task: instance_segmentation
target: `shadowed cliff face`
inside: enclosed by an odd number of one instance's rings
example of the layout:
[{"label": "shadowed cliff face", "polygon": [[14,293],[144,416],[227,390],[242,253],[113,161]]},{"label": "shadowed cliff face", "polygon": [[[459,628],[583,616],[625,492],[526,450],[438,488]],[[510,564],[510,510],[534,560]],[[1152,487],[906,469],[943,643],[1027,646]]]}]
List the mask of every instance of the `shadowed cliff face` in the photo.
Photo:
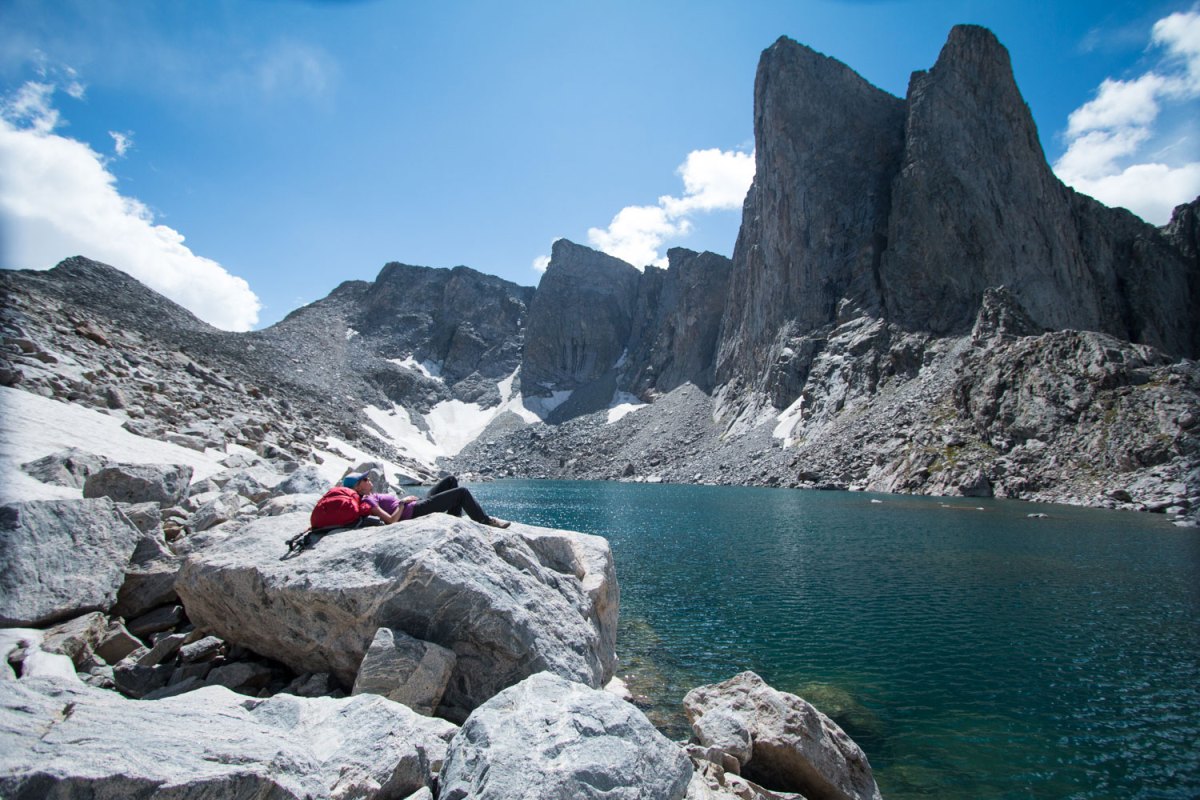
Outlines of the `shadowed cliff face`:
[{"label": "shadowed cliff face", "polygon": [[[878,313],[880,299],[876,270],[885,242],[891,180],[899,164],[904,110],[902,101],[873,87],[844,65],[784,37],[763,53],[755,83],[756,178],[745,204],[717,364],[717,383],[733,382],[762,390],[779,383],[778,360],[792,336],[803,336],[835,322],[844,303],[863,313]],[[784,381],[783,395],[796,392],[804,377]]]},{"label": "shadowed cliff face", "polygon": [[1047,165],[1032,118],[1014,82],[1008,53],[989,31],[975,26],[954,27],[934,68],[913,75],[905,102],[873,88],[843,65],[784,38],[763,53],[755,87],[756,178],[745,205],[716,371],[725,407],[738,415],[758,407],[784,408],[808,388],[811,368],[837,328],[863,318],[885,323],[872,348],[885,355],[904,336],[961,336],[971,329],[986,290],[1003,285],[1041,330],[1094,330],[1185,357],[1200,353],[1198,260],[1186,250],[1189,222],[1181,221],[1170,236],[1123,210],[1108,208],[1063,186]]},{"label": "shadowed cliff face", "polygon": [[576,390],[589,384],[612,371],[620,358],[630,333],[640,274],[636,268],[616,258],[560,239],[554,243],[551,260],[530,306],[522,371],[522,388],[527,396],[545,393],[547,389]]},{"label": "shadowed cliff face", "polygon": [[1099,331],[1178,354],[1194,353],[1196,343],[1188,332],[1167,321],[1187,320],[1189,299],[1186,264],[1166,243],[1158,230],[1122,210],[1109,209],[1066,188],[1049,169],[1030,113],[1015,84],[1007,51],[987,29],[971,26],[956,26],[933,69],[914,74],[909,87],[903,164],[894,185],[887,248],[882,261],[881,277],[888,320],[904,329],[958,335],[971,325],[986,289],[1004,284],[1035,321],[1046,330],[1080,329]]},{"label": "shadowed cliff face", "polygon": [[673,248],[668,252],[669,264],[667,271],[649,268],[643,273],[631,339],[627,351],[627,368],[621,382],[622,388],[646,400],[690,382],[709,392],[713,385],[713,366],[723,312],[727,297],[731,267],[730,259],[710,252],[698,253],[682,248]]}]

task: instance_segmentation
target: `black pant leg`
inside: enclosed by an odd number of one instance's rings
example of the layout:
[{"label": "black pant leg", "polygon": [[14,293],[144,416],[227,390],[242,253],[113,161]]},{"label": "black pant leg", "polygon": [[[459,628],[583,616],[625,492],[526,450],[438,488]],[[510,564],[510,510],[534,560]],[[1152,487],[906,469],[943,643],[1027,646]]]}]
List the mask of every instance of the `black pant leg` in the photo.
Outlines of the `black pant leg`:
[{"label": "black pant leg", "polygon": [[453,475],[449,475],[444,477],[433,486],[429,490],[426,494],[427,497],[459,487],[458,479]]},{"label": "black pant leg", "polygon": [[413,509],[413,518],[433,513],[447,513],[460,515],[465,511],[470,518],[478,522],[485,523],[490,519],[471,494],[469,490],[464,487],[460,487],[438,493],[416,503]]}]

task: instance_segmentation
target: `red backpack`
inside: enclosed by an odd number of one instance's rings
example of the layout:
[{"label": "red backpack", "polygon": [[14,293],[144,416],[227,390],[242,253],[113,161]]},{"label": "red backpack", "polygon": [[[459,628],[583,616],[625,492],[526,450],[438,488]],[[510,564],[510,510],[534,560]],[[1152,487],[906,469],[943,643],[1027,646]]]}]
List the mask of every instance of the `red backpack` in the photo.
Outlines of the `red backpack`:
[{"label": "red backpack", "polygon": [[360,518],[370,513],[370,507],[364,504],[356,491],[346,487],[339,486],[331,489],[318,501],[310,517],[311,529],[319,529],[354,525]]}]

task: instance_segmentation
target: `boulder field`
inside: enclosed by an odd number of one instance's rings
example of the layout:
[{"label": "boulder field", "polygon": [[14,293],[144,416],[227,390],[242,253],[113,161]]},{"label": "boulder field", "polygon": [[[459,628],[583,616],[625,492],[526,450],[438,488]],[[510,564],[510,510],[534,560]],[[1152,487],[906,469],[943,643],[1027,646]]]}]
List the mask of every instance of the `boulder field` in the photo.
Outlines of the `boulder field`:
[{"label": "boulder field", "polygon": [[[837,725],[798,697],[775,691],[751,673],[689,694],[692,741],[672,743],[619,691],[616,631],[620,600],[612,550],[604,537],[516,524],[503,531],[441,513],[397,524],[331,532],[292,552],[287,541],[306,528],[314,493],[288,493],[312,482],[273,473],[270,464],[234,454],[227,470],[188,485],[180,465],[122,464],[75,450],[41,458],[26,471],[77,488],[88,497],[0,505],[0,552],[6,567],[0,586],[0,797],[339,798],[649,798],[707,800],[879,796],[865,756]],[[70,466],[95,462],[83,479]]]}]

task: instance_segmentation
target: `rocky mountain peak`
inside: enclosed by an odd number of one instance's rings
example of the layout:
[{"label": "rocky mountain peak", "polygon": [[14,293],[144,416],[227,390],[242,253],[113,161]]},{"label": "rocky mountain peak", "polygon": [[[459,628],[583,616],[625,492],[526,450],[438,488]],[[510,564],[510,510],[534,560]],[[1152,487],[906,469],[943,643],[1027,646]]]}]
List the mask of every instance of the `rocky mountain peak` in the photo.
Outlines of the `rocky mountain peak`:
[{"label": "rocky mountain peak", "polygon": [[971,331],[988,290],[1003,285],[1037,330],[1087,329],[1187,357],[1200,353],[1196,259],[1188,254],[1188,213],[1166,233],[1119,209],[1110,209],[1065,187],[1048,166],[1031,114],[1015,82],[1008,53],[991,32],[977,26],[957,26],[931,69],[914,73],[904,101],[872,87],[849,68],[788,39],[780,39],[761,55],[755,90],[756,177],[745,204],[716,370],[724,406],[736,419],[790,406],[805,389],[813,365],[838,328],[884,325],[879,347],[906,336],[963,336]]},{"label": "rocky mountain peak", "polygon": [[543,394],[549,386],[559,390],[577,390],[612,372],[620,358],[629,337],[641,273],[633,266],[612,256],[560,239],[554,244],[550,263],[530,304],[522,369],[522,389],[526,396]]},{"label": "rocky mountain peak", "polygon": [[903,140],[904,102],[874,87],[846,66],[784,37],[762,54],[755,83],[756,176],[744,207],[717,365],[717,380],[776,394],[779,402],[803,383],[804,363],[780,372],[779,355],[788,348],[795,350],[793,338],[806,336],[837,320],[843,300],[873,312],[880,304],[876,269],[886,241],[891,180],[898,167]]}]

